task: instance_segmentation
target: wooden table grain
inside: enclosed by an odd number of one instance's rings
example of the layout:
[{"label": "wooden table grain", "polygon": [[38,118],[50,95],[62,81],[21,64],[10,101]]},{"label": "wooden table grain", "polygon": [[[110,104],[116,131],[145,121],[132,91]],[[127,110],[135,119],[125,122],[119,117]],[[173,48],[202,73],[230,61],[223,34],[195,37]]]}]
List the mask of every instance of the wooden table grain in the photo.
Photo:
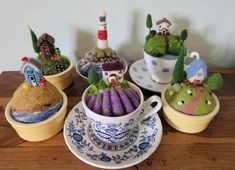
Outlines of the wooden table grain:
[{"label": "wooden table grain", "polygon": [[[161,143],[157,149],[148,159],[137,165],[126,169],[130,170],[135,169],[143,170],[148,169],[152,170],[163,169],[186,169],[235,169],[235,83],[235,69],[211,69],[210,72],[220,72],[224,79],[224,84],[223,89],[216,93],[220,101],[221,105],[219,113],[210,124],[208,128],[203,132],[194,135],[182,133],[175,130],[168,125],[166,123],[162,117],[162,110],[159,114],[161,118],[163,126],[163,135]],[[10,71],[0,73],[0,169],[41,169],[45,170],[47,169],[54,170],[63,169],[90,170],[97,169],[79,160],[73,155],[65,144],[62,131],[55,136],[47,140],[40,142],[28,142],[21,139],[6,120],[4,114],[4,110],[13,93],[23,80],[23,76],[19,72]],[[68,97],[68,113],[81,99],[81,95],[88,85],[89,84],[74,72],[74,77],[73,84],[68,88],[65,91]],[[150,92],[142,89],[145,96],[146,97],[159,93]],[[126,79],[129,79],[128,74]]]}]

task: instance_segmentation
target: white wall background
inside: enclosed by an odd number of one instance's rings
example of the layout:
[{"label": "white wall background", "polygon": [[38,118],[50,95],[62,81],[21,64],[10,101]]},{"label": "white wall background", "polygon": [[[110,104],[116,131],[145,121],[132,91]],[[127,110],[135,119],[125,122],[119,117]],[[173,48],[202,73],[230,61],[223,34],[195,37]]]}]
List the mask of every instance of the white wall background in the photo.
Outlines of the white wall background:
[{"label": "white wall background", "polygon": [[142,1],[138,0],[87,0],[85,1],[79,0],[0,0],[0,64],[0,71],[11,70],[19,70],[21,64],[20,60],[22,56],[36,56],[32,48],[30,35],[28,27],[29,24],[39,37],[42,33],[46,32],[52,35],[56,38],[56,46],[60,47],[62,53],[70,56],[75,62],[78,56],[82,56],[90,49],[95,47],[97,30],[98,16],[100,9],[105,8],[107,13],[109,44],[116,51],[130,62],[132,62],[143,57],[142,50],[145,37],[148,31],[145,25],[146,14],[151,13],[154,22],[162,17],[166,17],[170,19],[174,25],[171,32],[179,34],[184,27],[189,30],[189,37],[186,44],[190,51],[196,50],[201,53],[201,58],[205,59],[210,67],[235,67],[235,1],[231,0],[199,0],[195,1],[185,0],[146,0]]}]

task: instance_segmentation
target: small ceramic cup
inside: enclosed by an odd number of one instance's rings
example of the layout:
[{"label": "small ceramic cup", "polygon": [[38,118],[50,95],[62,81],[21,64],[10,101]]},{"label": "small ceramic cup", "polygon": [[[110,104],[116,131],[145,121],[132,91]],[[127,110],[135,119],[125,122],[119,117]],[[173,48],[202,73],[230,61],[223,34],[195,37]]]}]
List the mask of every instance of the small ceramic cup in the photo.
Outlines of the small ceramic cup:
[{"label": "small ceramic cup", "polygon": [[70,64],[68,68],[62,72],[57,74],[45,76],[43,77],[50,82],[58,88],[58,89],[63,90],[71,85],[73,80],[73,61],[68,57],[66,58],[69,60]]},{"label": "small ceramic cup", "polygon": [[151,79],[157,83],[161,83],[163,84],[168,83],[170,82],[172,78],[172,74],[174,69],[175,64],[179,56],[167,55],[160,57],[154,57],[149,54],[144,50],[143,52],[144,54],[144,59],[146,66],[149,71],[151,75]]},{"label": "small ceramic cup", "polygon": [[66,116],[67,106],[68,101],[67,98],[66,94],[64,92],[60,91],[61,94],[63,99],[63,103],[62,106],[59,111],[49,118],[43,121],[36,123],[22,123],[17,121],[12,118],[11,113],[11,100],[7,105],[5,111],[5,116],[7,120],[16,131],[21,138],[28,141],[40,141],[45,140],[57,134],[63,127],[64,121]]},{"label": "small ceramic cup", "polygon": [[176,110],[168,104],[167,100],[166,102],[165,94],[168,87],[166,87],[161,94],[161,96],[163,107],[163,116],[167,123],[174,128],[179,131],[187,133],[198,133],[204,130],[208,127],[209,124],[219,111],[220,105],[218,98],[213,94],[212,94],[215,100],[216,104],[216,105],[213,111],[205,115],[200,116],[188,115]]},{"label": "small ceramic cup", "polygon": [[[87,107],[86,103],[86,99],[88,91],[90,87],[87,88],[83,94],[82,98],[82,102],[85,112],[87,116],[91,122],[91,126],[95,134],[98,138],[104,142],[111,144],[117,144],[126,140],[129,136],[132,129],[139,121],[144,119],[159,111],[162,105],[162,103],[160,97],[156,96],[152,96],[148,99],[145,102],[143,98],[143,94],[141,91],[137,86],[132,83],[128,82],[131,88],[138,92],[139,95],[141,99],[139,107],[134,111],[126,115],[117,117],[111,117],[100,115],[94,112]],[[157,105],[154,107],[151,106],[151,104],[156,103],[157,101]],[[145,110],[143,113],[143,109]]]}]

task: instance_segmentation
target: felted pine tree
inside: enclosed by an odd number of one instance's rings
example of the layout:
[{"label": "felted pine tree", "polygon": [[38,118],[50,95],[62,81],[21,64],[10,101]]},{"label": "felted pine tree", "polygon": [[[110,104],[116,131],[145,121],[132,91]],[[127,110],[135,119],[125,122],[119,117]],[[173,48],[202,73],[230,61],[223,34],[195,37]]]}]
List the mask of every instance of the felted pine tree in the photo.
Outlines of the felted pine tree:
[{"label": "felted pine tree", "polygon": [[178,59],[175,65],[174,71],[173,72],[173,76],[172,83],[179,83],[183,81],[183,79],[184,81],[187,75],[185,71],[184,70],[184,59],[185,55],[186,51],[185,53],[185,48],[181,48],[180,54]]}]

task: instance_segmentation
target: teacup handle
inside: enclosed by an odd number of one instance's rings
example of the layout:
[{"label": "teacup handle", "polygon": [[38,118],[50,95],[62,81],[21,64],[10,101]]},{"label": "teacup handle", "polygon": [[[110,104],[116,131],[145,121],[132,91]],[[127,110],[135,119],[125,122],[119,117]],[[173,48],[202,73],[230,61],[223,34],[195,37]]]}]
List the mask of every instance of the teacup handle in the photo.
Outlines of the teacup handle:
[{"label": "teacup handle", "polygon": [[186,55],[186,57],[184,59],[184,63],[186,70],[187,68],[189,65],[190,64],[185,64],[185,60],[188,58],[193,58],[195,55],[196,57],[195,61],[196,60],[200,59],[200,56],[198,52],[194,51]]},{"label": "teacup handle", "polygon": [[[154,114],[155,113],[156,113],[160,110],[162,106],[162,102],[160,97],[155,95],[154,95],[150,97],[145,101],[144,100],[143,107],[144,109],[151,108],[148,112],[148,110],[145,110],[141,117],[141,120],[145,119],[150,116]],[[154,103],[157,102],[157,105],[154,107],[153,107],[150,105]]]}]

